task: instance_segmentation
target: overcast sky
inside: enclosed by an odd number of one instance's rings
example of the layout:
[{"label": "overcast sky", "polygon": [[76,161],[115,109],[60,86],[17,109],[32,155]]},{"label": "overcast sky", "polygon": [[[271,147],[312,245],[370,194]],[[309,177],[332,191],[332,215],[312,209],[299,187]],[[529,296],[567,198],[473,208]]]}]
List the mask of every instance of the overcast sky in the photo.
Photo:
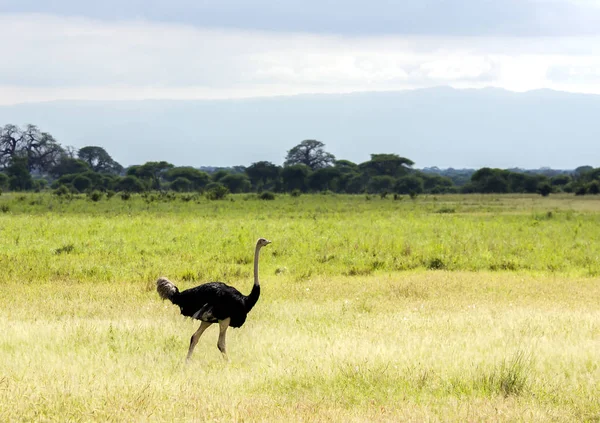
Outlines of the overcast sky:
[{"label": "overcast sky", "polygon": [[448,85],[456,88],[493,86],[518,91],[546,88],[575,92],[600,93],[600,0],[409,0],[334,1],[320,0],[105,0],[96,2],[76,0],[0,0],[0,105],[32,101],[66,99],[233,98],[287,94],[391,90]]}]

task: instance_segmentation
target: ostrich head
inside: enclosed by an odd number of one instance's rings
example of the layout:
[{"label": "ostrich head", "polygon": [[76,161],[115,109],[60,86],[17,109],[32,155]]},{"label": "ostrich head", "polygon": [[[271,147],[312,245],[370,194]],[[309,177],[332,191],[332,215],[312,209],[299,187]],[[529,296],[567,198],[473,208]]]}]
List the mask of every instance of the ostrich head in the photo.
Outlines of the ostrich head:
[{"label": "ostrich head", "polygon": [[259,238],[261,239],[258,239],[257,244],[258,247],[263,247],[271,243],[272,242],[263,238]]}]

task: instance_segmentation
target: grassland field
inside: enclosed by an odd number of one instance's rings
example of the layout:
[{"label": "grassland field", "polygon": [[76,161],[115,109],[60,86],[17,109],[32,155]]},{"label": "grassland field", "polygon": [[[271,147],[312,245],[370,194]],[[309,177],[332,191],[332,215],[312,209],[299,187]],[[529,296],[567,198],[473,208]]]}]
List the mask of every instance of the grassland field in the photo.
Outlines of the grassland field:
[{"label": "grassland field", "polygon": [[[600,421],[600,199],[594,196],[450,195],[394,198],[336,195],[277,196],[273,201],[260,200],[254,195],[235,195],[217,202],[193,194],[133,196],[126,201],[117,196],[95,202],[83,195],[64,199],[48,193],[29,194],[3,193],[0,202],[0,421],[103,421],[126,422],[167,421],[227,422],[500,421]],[[157,277],[168,276],[181,290],[212,279],[228,282],[247,294],[251,289],[253,246],[259,236],[274,241],[260,254],[262,295],[243,328],[228,330],[229,363],[222,359],[216,345],[218,330],[210,327],[201,339],[188,366],[183,365],[189,339],[199,324],[181,316],[177,307],[160,300],[154,288]]]}]

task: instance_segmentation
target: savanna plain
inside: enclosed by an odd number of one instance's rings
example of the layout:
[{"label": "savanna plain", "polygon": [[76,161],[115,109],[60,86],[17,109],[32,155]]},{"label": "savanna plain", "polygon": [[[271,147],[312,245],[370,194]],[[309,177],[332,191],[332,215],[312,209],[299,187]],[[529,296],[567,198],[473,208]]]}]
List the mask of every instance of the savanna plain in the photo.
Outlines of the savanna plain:
[{"label": "savanna plain", "polygon": [[[415,199],[335,195],[279,196],[268,202],[251,195],[235,195],[217,202],[192,194],[153,194],[120,198],[57,197],[51,194],[3,194],[0,204],[0,421],[103,421],[126,422],[175,421],[221,422],[290,421],[316,422],[413,421],[600,421],[600,202],[597,197],[460,195],[420,196]],[[191,334],[198,328],[197,322],[182,317],[177,307],[157,297],[155,279],[165,275],[183,289],[208,281],[225,281],[247,294],[251,290],[253,246],[259,236],[273,241],[261,251],[260,267],[262,295],[242,329],[228,330],[228,363],[217,350],[217,327],[205,331],[188,366],[184,360]]]}]

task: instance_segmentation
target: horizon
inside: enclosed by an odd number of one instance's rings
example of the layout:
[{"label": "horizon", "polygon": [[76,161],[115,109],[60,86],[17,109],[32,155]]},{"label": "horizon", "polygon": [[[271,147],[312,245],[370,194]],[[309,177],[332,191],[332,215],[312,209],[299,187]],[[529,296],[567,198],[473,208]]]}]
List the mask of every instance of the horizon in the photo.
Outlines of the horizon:
[{"label": "horizon", "polygon": [[246,96],[235,97],[203,98],[154,98],[124,99],[88,99],[68,98],[52,100],[30,101],[26,101],[14,103],[3,103],[0,97],[0,108],[14,106],[40,104],[65,103],[115,103],[158,102],[211,102],[241,100],[254,100],[328,96],[338,96],[368,94],[393,94],[424,91],[447,90],[470,92],[471,91],[489,91],[504,92],[512,94],[527,94],[541,92],[551,92],[560,94],[564,94],[588,96],[600,96],[600,93],[590,92],[568,91],[550,88],[537,88],[520,91],[499,87],[491,86],[487,86],[476,88],[457,88],[447,85],[437,85],[439,86],[398,89],[394,90],[365,90],[341,92],[310,92],[295,94],[270,94]]},{"label": "horizon", "polygon": [[30,123],[51,134],[63,144],[79,148],[89,145],[101,145],[119,162],[125,166],[163,159],[176,165],[228,167],[262,161],[282,164],[286,151],[304,139],[316,139],[325,143],[328,150],[338,158],[358,163],[367,161],[372,153],[394,153],[413,160],[419,168],[433,167],[463,169],[494,168],[551,169],[574,169],[580,166],[595,165],[588,160],[600,154],[597,141],[600,131],[595,118],[600,110],[600,95],[566,93],[548,89],[517,93],[501,89],[460,89],[438,87],[415,90],[305,95],[212,100],[61,101],[0,106],[4,121],[21,126]]}]

